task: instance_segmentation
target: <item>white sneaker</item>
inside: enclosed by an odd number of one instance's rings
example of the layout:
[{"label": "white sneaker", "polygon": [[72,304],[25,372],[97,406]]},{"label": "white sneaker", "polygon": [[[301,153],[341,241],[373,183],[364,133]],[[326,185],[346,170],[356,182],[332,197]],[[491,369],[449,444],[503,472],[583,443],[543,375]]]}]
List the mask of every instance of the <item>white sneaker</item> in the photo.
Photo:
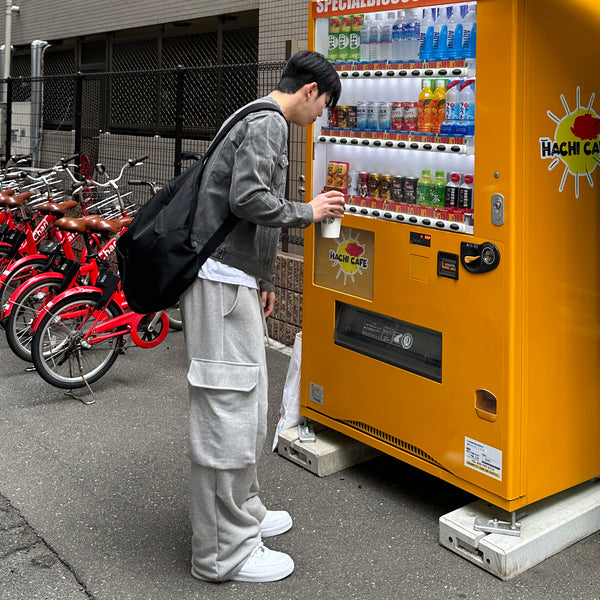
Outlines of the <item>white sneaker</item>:
[{"label": "white sneaker", "polygon": [[260,525],[260,530],[262,538],[270,537],[281,534],[291,529],[293,523],[290,514],[286,511],[267,511],[267,513]]},{"label": "white sneaker", "polygon": [[245,563],[242,568],[231,580],[235,581],[250,582],[268,582],[280,580],[290,575],[294,569],[294,563],[291,557],[285,553],[274,551],[269,549],[261,542],[255,549]]}]

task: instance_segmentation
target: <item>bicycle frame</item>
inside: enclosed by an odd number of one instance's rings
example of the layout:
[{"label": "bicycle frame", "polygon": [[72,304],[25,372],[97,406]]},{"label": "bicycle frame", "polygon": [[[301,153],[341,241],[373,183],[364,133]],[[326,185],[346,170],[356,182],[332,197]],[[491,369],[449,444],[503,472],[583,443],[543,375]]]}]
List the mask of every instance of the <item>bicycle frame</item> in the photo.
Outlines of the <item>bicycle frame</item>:
[{"label": "bicycle frame", "polygon": [[[153,320],[161,321],[161,331],[157,337],[149,341],[143,340],[139,337],[138,328],[142,320],[148,319],[149,315],[134,313],[129,307],[120,288],[112,294],[109,301],[115,301],[125,311],[122,315],[106,320],[100,320],[103,313],[103,307],[95,308],[91,312],[87,309],[75,310],[65,315],[70,319],[88,316],[84,323],[89,325],[91,318],[93,322],[83,339],[91,345],[105,341],[111,338],[129,334],[136,346],[143,348],[151,348],[161,343],[169,332],[169,323],[166,314],[162,311],[153,315]],[[36,331],[44,312],[49,312],[55,304],[66,298],[82,293],[102,293],[104,289],[94,286],[76,286],[65,291],[53,298],[37,315],[31,328],[33,334]]]}]

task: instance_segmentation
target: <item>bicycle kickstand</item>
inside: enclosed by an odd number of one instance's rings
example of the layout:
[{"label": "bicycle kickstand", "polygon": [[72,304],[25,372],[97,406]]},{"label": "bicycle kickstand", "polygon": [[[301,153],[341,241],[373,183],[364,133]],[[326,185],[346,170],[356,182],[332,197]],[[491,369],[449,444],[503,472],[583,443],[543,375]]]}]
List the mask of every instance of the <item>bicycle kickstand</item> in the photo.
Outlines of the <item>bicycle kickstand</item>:
[{"label": "bicycle kickstand", "polygon": [[79,401],[85,405],[91,405],[96,402],[94,393],[83,374],[83,371],[81,361],[81,351],[79,350],[77,354],[77,360],[79,368],[80,376],[91,395],[92,399],[87,401],[81,398],[76,397],[73,393],[73,390],[68,390],[65,395]]}]

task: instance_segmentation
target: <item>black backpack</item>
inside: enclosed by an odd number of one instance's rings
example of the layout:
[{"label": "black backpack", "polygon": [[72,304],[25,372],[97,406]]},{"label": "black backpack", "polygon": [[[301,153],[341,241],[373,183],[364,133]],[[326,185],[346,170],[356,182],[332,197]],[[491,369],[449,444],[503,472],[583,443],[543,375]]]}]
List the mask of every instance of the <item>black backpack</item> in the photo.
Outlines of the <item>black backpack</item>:
[{"label": "black backpack", "polygon": [[223,126],[213,141],[202,159],[169,182],[141,208],[124,234],[117,241],[117,257],[123,292],[129,305],[134,311],[142,314],[166,309],[176,304],[180,296],[194,281],[201,266],[222,242],[239,219],[230,212],[228,216],[203,247],[199,250],[191,239],[192,228],[198,202],[200,183],[204,167],[210,155],[235,124],[250,113],[263,110],[273,110],[281,113],[280,107],[268,102],[258,102],[246,106]]}]

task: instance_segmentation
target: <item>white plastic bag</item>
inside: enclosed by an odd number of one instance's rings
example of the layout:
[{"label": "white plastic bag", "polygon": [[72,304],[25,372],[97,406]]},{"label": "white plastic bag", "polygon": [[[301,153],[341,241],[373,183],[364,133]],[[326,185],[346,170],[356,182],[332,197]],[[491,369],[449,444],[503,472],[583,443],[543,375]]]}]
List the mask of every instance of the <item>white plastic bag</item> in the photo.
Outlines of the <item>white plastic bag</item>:
[{"label": "white plastic bag", "polygon": [[273,452],[277,449],[279,435],[283,431],[298,425],[302,422],[303,418],[300,414],[300,393],[302,332],[296,334],[283,392],[282,401],[272,447]]}]

